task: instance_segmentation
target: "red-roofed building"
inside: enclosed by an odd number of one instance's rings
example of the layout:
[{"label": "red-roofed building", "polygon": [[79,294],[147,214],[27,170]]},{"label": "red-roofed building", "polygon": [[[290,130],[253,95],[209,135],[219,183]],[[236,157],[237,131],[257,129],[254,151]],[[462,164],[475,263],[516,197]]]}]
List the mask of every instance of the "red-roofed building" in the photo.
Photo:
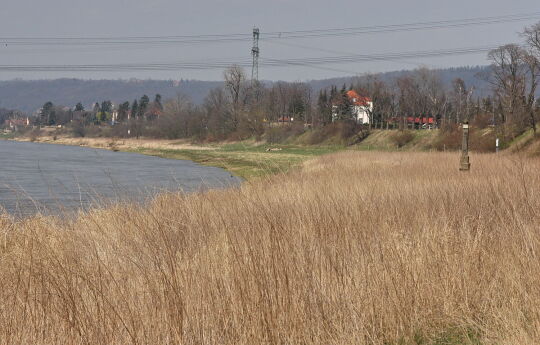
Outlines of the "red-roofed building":
[{"label": "red-roofed building", "polygon": [[389,119],[388,122],[394,124],[402,123],[405,126],[413,128],[424,129],[431,129],[437,127],[437,119],[431,116],[423,117],[425,116],[419,117],[413,117],[409,116],[404,118],[394,117]]},{"label": "red-roofed building", "polygon": [[[373,110],[373,103],[371,98],[367,97],[361,96],[354,90],[349,90],[351,91],[347,91],[347,97],[352,106],[352,110],[351,110],[353,118],[357,123],[362,124],[370,124],[370,116]],[[338,107],[335,103],[333,106],[333,119],[337,118],[337,113]]]},{"label": "red-roofed building", "polygon": [[19,118],[9,119],[5,121],[5,127],[15,131],[19,129],[17,128],[30,126],[30,120],[27,116],[27,118]]}]

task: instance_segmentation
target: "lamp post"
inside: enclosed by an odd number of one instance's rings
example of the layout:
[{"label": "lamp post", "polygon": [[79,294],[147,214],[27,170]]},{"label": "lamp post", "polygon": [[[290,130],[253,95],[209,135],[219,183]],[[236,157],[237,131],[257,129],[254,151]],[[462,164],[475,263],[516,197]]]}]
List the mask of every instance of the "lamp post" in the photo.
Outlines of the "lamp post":
[{"label": "lamp post", "polygon": [[459,170],[462,171],[469,171],[470,169],[470,165],[468,152],[469,132],[469,124],[466,120],[463,124],[463,132],[462,149],[460,161],[460,165]]}]

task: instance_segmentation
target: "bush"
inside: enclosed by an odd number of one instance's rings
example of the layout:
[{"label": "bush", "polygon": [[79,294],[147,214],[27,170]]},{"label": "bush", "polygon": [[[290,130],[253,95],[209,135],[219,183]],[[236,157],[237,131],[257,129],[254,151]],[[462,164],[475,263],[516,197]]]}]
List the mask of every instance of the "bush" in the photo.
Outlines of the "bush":
[{"label": "bush", "polygon": [[487,114],[480,114],[476,115],[471,123],[471,124],[474,128],[481,129],[487,128],[491,123],[492,125],[492,120],[493,116],[489,114],[485,113]]},{"label": "bush", "polygon": [[[469,137],[469,150],[477,152],[495,152],[495,145],[496,135],[494,131],[490,129],[479,129],[475,126],[471,126]],[[434,146],[438,151],[449,150],[460,150],[462,145],[463,133],[460,125],[454,124],[445,127],[440,133],[437,141]]]},{"label": "bush", "polygon": [[271,144],[282,143],[292,137],[300,135],[304,132],[304,127],[302,123],[297,124],[284,124],[278,127],[269,128],[265,133],[266,141]]},{"label": "bush", "polygon": [[36,139],[42,135],[42,131],[39,128],[35,128],[28,132],[28,136],[31,142],[38,140]]},{"label": "bush", "polygon": [[338,122],[332,123],[325,126],[316,128],[311,131],[308,136],[304,139],[304,143],[308,145],[315,145],[320,144],[326,141],[335,141],[335,145],[336,143],[347,145],[356,143],[364,138],[367,132],[363,130],[363,126],[359,125],[352,121],[340,121]]},{"label": "bush", "polygon": [[477,130],[473,129],[470,136],[470,150],[477,152],[495,152],[495,148],[496,136],[494,131],[488,130]]},{"label": "bush", "polygon": [[86,127],[83,122],[79,121],[75,121],[77,122],[73,122],[72,127],[72,135],[75,137],[85,137],[86,135]]},{"label": "bush", "polygon": [[406,145],[411,142],[414,138],[414,134],[411,131],[407,130],[401,130],[391,135],[390,140],[399,148],[400,148]]},{"label": "bush", "polygon": [[462,134],[461,130],[457,124],[448,124],[443,127],[440,132],[438,138],[433,146],[436,150],[440,151],[453,150],[458,150],[461,146]]}]

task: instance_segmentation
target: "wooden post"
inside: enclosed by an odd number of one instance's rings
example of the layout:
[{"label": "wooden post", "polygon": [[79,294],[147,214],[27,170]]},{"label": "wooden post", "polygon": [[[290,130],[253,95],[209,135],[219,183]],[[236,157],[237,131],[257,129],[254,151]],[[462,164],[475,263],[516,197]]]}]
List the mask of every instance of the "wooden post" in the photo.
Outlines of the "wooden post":
[{"label": "wooden post", "polygon": [[460,162],[460,166],[459,170],[462,171],[469,171],[470,169],[470,165],[468,152],[469,132],[469,125],[467,120],[463,124],[463,133],[462,150]]}]

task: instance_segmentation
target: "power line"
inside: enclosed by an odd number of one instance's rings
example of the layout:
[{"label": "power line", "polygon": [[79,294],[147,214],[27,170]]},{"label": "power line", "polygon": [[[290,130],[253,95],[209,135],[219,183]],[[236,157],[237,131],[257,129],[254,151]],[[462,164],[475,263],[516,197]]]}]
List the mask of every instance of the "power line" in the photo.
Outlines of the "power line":
[{"label": "power line", "polygon": [[[120,64],[88,64],[66,65],[0,65],[0,71],[36,72],[51,71],[77,71],[81,72],[108,71],[158,71],[181,70],[201,70],[224,69],[234,64],[243,67],[247,67],[252,66],[252,61],[247,59],[233,61],[229,60],[219,61],[220,60],[202,62],[200,61],[182,61],[166,63],[142,63]],[[259,65],[267,67],[283,67],[292,66],[309,67],[327,65],[350,63],[359,63],[377,61],[384,61],[390,59],[396,60],[416,58],[436,57],[462,55],[485,53],[495,48],[494,46],[482,46],[478,47],[470,47],[436,50],[401,52],[370,54],[360,54],[324,57],[314,57],[290,59],[270,59],[272,58],[261,59]]]},{"label": "power line", "polygon": [[[260,34],[260,40],[276,40],[332,37],[358,35],[367,35],[394,32],[401,32],[463,27],[485,25],[540,19],[540,12],[531,12],[526,14],[516,14],[497,16],[469,18],[441,21],[433,21],[397,24],[342,28],[333,28],[291,31],[278,31]],[[82,37],[0,37],[0,42],[4,45],[55,45],[59,46],[66,45],[70,46],[75,45],[91,46],[98,45],[145,45],[152,44],[156,45],[183,44],[226,43],[232,42],[247,41],[253,38],[248,34],[243,33],[239,34],[223,34],[189,35],[143,36]]]},{"label": "power line", "polygon": [[[354,55],[353,53],[349,52],[340,51],[332,50],[324,48],[309,46],[301,44],[295,43],[288,43],[280,41],[270,41],[266,43],[281,45],[308,50],[317,51],[333,54],[339,54]],[[387,61],[394,61],[394,62],[398,61],[401,63],[417,66],[426,65],[420,63],[408,61],[400,59],[401,60],[396,60],[389,58],[388,57]]]},{"label": "power line", "polygon": [[297,38],[329,37],[368,34],[373,34],[402,31],[409,31],[444,28],[456,28],[479,25],[487,25],[536,19],[540,16],[540,12],[533,12],[525,14],[519,14],[489,17],[479,17],[466,19],[462,19],[442,21],[435,21],[399,24],[372,26],[343,28],[297,31],[287,31],[264,34],[264,38],[278,38],[282,39]]}]

